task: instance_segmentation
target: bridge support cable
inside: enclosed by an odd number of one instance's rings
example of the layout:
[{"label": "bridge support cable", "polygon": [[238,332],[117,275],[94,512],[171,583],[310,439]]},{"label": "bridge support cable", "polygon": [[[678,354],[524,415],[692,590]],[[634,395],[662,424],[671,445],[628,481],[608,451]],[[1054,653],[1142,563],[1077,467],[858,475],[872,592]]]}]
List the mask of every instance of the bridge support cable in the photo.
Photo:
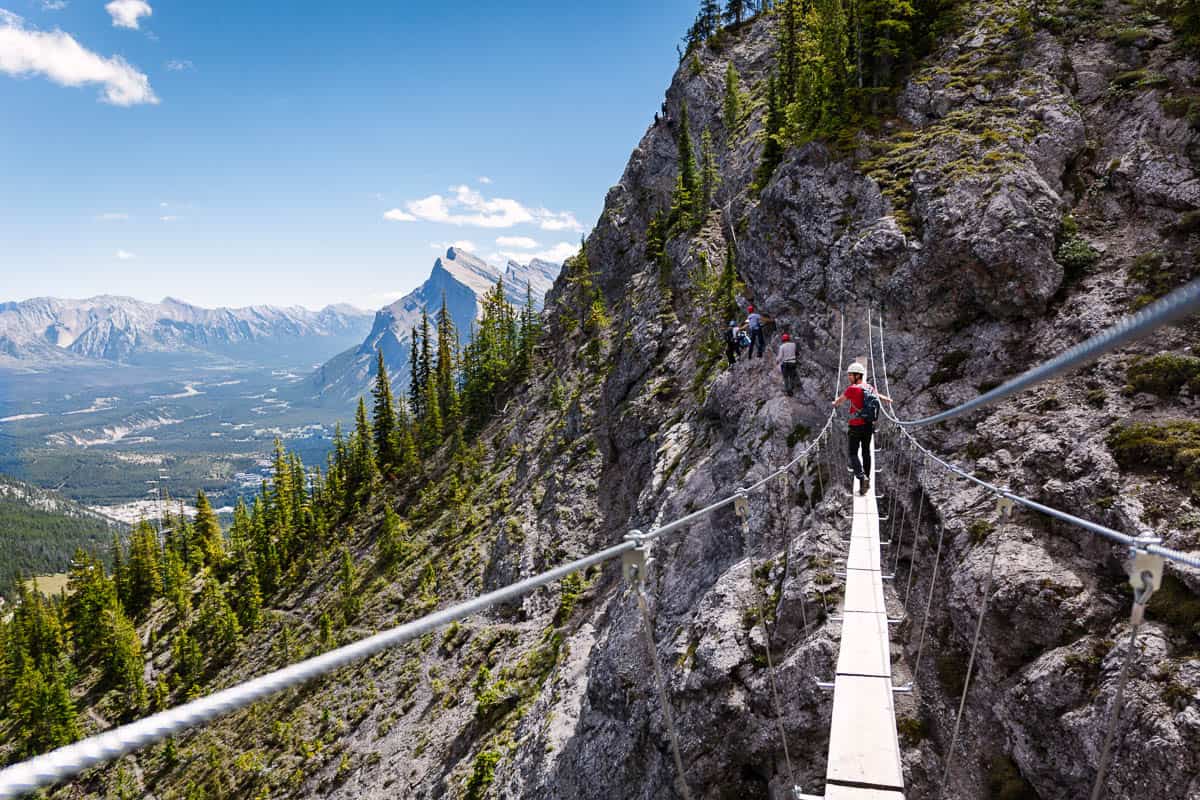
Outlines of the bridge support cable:
[{"label": "bridge support cable", "polygon": [[922,621],[916,658],[912,672],[912,685],[915,686],[922,658],[924,645],[926,638],[933,597],[936,588],[945,529],[944,525],[939,525],[939,532],[932,573],[930,579],[930,585]]},{"label": "bridge support cable", "polygon": [[[923,509],[926,504],[923,489],[919,489],[917,498],[918,508],[916,523],[913,536],[913,547],[909,565],[908,576],[903,604],[904,609],[907,614],[909,601],[921,540],[921,526],[923,514]],[[897,548],[897,562],[899,554],[899,548]],[[895,574],[898,564],[893,570],[893,574]]]},{"label": "bridge support cable", "polygon": [[1089,800],[1099,800],[1110,763],[1113,743],[1123,705],[1124,691],[1130,669],[1137,647],[1137,636],[1144,618],[1145,611],[1153,593],[1160,588],[1164,561],[1162,557],[1135,550],[1129,570],[1130,582],[1135,591],[1130,620],[1131,629],[1127,650],[1124,658],[1112,707],[1110,711],[1098,769],[1091,795]]},{"label": "bridge support cable", "polygon": [[[970,688],[983,624],[991,600],[995,566],[1000,545],[1001,536],[998,531],[994,534],[995,540],[987,578],[983,594],[982,603],[976,626],[962,691],[950,745],[948,749],[939,792],[939,798],[944,797],[948,780],[956,749],[965,707],[966,698]],[[1006,518],[1011,513],[1012,503],[1001,499],[1002,519]]]},{"label": "bridge support cable", "polygon": [[645,555],[645,537],[634,538],[636,546],[623,557],[623,572],[635,595],[640,614],[643,639],[648,658],[651,662],[655,684],[676,771],[676,787],[684,800],[691,800],[691,794],[687,783],[672,709],[666,688],[666,683],[661,667],[653,634],[653,624],[644,590],[644,577],[649,561]]},{"label": "bridge support cable", "polygon": [[981,395],[943,412],[915,420],[893,420],[905,428],[926,426],[958,417],[983,407],[1074,369],[1106,353],[1131,343],[1164,326],[1182,319],[1200,310],[1200,279],[1196,279],[1132,315],[1124,318],[1100,333],[1074,346],[1048,361],[1031,368],[1021,375]]},{"label": "bridge support cable", "polygon": [[[1180,563],[1200,569],[1200,554],[1184,552],[1165,547],[1154,537],[1137,537],[1128,535],[1029,499],[977,477],[971,473],[939,457],[919,442],[906,427],[901,427],[901,431],[917,450],[955,476],[1031,510],[1083,529],[1126,547],[1138,549]],[[902,421],[881,405],[881,412],[899,426],[909,426],[917,423]],[[886,382],[886,357],[885,340],[881,325],[880,330],[880,344],[884,373]],[[1200,279],[1190,284],[1185,289],[1193,288],[1200,296]],[[1181,294],[1182,289],[1173,294]]]},{"label": "bridge support cable", "polygon": [[[771,652],[771,634],[766,621],[765,610],[766,598],[760,585],[759,587],[752,577],[751,581],[756,587],[758,596],[757,611],[764,638],[764,646],[772,695],[772,701],[777,729],[783,751],[790,784],[794,792],[798,791],[794,770],[790,757],[778,686],[778,682]],[[735,511],[740,519],[744,539],[749,537],[749,525],[748,504],[740,500],[735,505]],[[804,600],[802,596],[801,601],[802,611]],[[804,625],[807,633],[807,624]]]}]

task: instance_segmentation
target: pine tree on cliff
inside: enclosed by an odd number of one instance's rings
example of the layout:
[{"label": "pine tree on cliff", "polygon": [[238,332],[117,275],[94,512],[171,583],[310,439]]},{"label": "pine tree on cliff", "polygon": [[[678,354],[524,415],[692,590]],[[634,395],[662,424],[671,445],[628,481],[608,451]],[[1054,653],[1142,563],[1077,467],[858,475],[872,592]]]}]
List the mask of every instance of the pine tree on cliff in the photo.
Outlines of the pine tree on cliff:
[{"label": "pine tree on cliff", "polygon": [[743,21],[743,17],[747,14],[749,3],[745,0],[728,0],[723,13],[723,19],[727,24],[738,25]]},{"label": "pine tree on cliff", "polygon": [[198,491],[196,506],[196,515],[194,523],[197,542],[204,561],[207,565],[217,568],[224,562],[224,541],[219,522],[203,490]]},{"label": "pine tree on cliff", "polygon": [[777,103],[781,109],[797,99],[797,89],[801,77],[802,41],[805,31],[805,18],[810,0],[783,0],[779,7],[778,14],[780,18],[777,35],[779,43],[777,59],[778,69],[778,79],[776,85]]},{"label": "pine tree on cliff", "polygon": [[374,399],[373,416],[375,448],[380,471],[390,475],[399,466],[400,456],[398,449],[398,436],[395,404],[382,349],[377,349],[376,379],[372,391]]},{"label": "pine tree on cliff", "polygon": [[80,730],[73,703],[60,670],[41,671],[29,665],[19,675],[14,684],[8,706],[9,715],[14,724],[13,729],[20,738],[23,754],[31,756],[69,743],[79,738]]},{"label": "pine tree on cliff", "polygon": [[441,306],[435,317],[438,339],[436,362],[436,377],[438,401],[441,413],[444,432],[456,430],[461,421],[461,408],[457,384],[458,336],[453,320],[447,308],[445,293],[443,293]]},{"label": "pine tree on cliff", "polygon": [[768,76],[767,97],[767,106],[763,133],[764,139],[763,153],[754,177],[754,189],[759,191],[766,186],[783,156],[783,149],[781,141],[785,122],[784,112],[779,87],[780,79],[773,73]]},{"label": "pine tree on cliff", "polygon": [[124,583],[125,592],[120,602],[129,613],[136,616],[149,608],[150,604],[163,593],[161,556],[157,533],[148,522],[142,521],[130,535],[128,556],[124,570]]},{"label": "pine tree on cliff", "polygon": [[702,134],[701,145],[701,198],[700,209],[701,219],[712,208],[720,182],[720,175],[717,167],[712,137],[708,129],[705,129]]},{"label": "pine tree on cliff", "polygon": [[74,646],[75,664],[80,667],[97,657],[103,644],[102,617],[104,610],[117,604],[116,590],[101,561],[81,548],[77,548],[73,557],[71,569],[68,575],[68,587],[65,603],[65,616],[70,637]]},{"label": "pine tree on cliff", "polygon": [[419,469],[419,456],[413,434],[413,422],[409,414],[406,404],[402,399],[397,408],[397,439],[398,469],[401,476],[406,479],[416,475]]},{"label": "pine tree on cliff", "polygon": [[420,357],[420,334],[418,328],[414,326],[410,335],[410,370],[409,403],[413,415],[418,420],[423,417],[424,411],[421,401],[423,388],[425,384],[425,377],[422,373]]},{"label": "pine tree on cliff", "polygon": [[356,412],[355,428],[349,446],[349,460],[345,490],[344,507],[353,508],[364,498],[378,478],[378,471],[373,450],[373,439],[371,425],[366,412],[365,401],[360,396]]},{"label": "pine tree on cliff", "polygon": [[701,199],[700,178],[696,163],[695,153],[690,134],[686,102],[682,102],[679,123],[678,159],[679,171],[672,196],[670,216],[671,229],[676,230],[690,230],[700,222],[699,206]]},{"label": "pine tree on cliff", "polygon": [[723,103],[723,121],[725,132],[725,141],[727,145],[732,144],[733,136],[740,123],[742,111],[742,98],[738,73],[731,59],[726,68]]},{"label": "pine tree on cliff", "polygon": [[104,679],[109,687],[117,689],[126,708],[131,710],[144,706],[146,699],[146,688],[143,680],[144,664],[140,638],[136,628],[116,603],[103,610],[101,624],[106,642],[102,661]]}]

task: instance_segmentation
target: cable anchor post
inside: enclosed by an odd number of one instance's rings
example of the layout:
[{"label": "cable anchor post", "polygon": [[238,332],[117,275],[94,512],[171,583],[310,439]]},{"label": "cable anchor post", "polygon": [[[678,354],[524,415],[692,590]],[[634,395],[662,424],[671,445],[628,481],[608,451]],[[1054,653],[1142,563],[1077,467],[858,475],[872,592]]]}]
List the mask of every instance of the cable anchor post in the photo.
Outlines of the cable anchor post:
[{"label": "cable anchor post", "polygon": [[1163,556],[1149,552],[1148,547],[1161,544],[1161,538],[1150,536],[1137,537],[1130,549],[1130,560],[1127,565],[1130,586],[1134,589],[1134,601],[1131,613],[1131,624],[1135,626],[1140,625],[1144,619],[1144,614],[1152,595],[1161,588],[1165,560]]}]

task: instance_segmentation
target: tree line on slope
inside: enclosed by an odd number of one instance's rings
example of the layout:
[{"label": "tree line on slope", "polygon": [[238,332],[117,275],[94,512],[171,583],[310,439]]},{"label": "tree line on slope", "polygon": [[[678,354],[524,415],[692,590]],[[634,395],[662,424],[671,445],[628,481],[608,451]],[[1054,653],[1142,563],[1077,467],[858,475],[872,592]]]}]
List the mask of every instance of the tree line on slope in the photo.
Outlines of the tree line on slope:
[{"label": "tree line on slope", "polygon": [[[530,372],[542,325],[529,300],[520,312],[505,300],[503,283],[483,297],[481,315],[468,345],[461,347],[444,302],[436,317],[436,347],[426,318],[414,341],[414,399],[395,401],[381,353],[378,359],[371,419],[361,398],[353,431],[347,437],[338,429],[324,470],[308,468],[276,440],[271,476],[250,504],[239,500],[226,536],[203,490],[197,497],[195,519],[166,514],[161,531],[144,521],[124,541],[114,536],[111,573],[100,559],[80,549],[75,554],[65,595],[48,599],[28,586],[21,587],[11,618],[0,623],[0,708],[8,714],[0,726],[13,746],[0,753],[10,761],[77,740],[82,731],[77,704],[104,709],[109,716],[124,721],[202,694],[205,683],[232,656],[247,633],[260,626],[270,600],[299,585],[317,561],[337,561],[339,626],[348,625],[361,608],[361,597],[353,591],[359,567],[334,532],[382,491],[390,498],[417,490],[445,464],[461,466],[479,457],[469,442]],[[408,556],[407,525],[388,502],[376,546],[379,565],[384,568]],[[170,666],[146,682],[146,657],[137,626],[149,624],[151,641],[170,639]],[[325,613],[319,622],[322,645],[331,643],[334,621]]]}]

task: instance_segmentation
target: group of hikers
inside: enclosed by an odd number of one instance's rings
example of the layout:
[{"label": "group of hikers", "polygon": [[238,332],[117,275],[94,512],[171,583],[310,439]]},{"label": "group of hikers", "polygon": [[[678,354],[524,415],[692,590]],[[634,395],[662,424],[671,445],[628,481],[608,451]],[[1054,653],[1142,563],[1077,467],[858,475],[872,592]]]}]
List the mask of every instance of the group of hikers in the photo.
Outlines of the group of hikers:
[{"label": "group of hikers", "polygon": [[[849,384],[832,403],[834,409],[849,402],[850,410],[848,437],[850,467],[859,482],[859,493],[863,495],[870,489],[871,455],[871,442],[880,410],[880,401],[891,403],[891,398],[878,393],[874,387],[865,381],[866,370],[862,363],[855,361],[847,369]],[[741,323],[731,319],[725,332],[726,358],[730,364],[735,363],[744,348],[747,359],[764,358],[766,347],[766,327],[773,320],[749,305],[746,319]],[[797,346],[788,333],[782,333],[776,358],[782,375],[785,393],[790,397],[794,395],[797,375]]]}]

